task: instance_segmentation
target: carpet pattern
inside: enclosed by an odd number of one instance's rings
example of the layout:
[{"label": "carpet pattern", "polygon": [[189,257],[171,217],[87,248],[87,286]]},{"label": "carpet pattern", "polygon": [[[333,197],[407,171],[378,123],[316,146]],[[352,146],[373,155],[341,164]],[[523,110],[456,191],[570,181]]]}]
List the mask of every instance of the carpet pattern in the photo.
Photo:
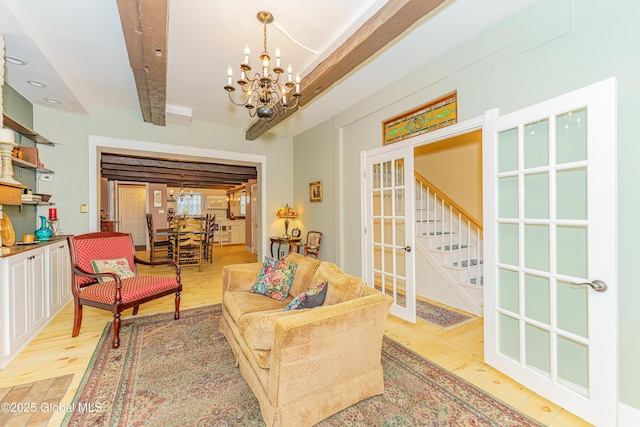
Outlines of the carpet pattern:
[{"label": "carpet pattern", "polygon": [[[427,322],[446,329],[461,325],[461,324],[473,319],[472,317],[419,299],[416,299],[416,317]],[[405,297],[403,294],[398,293],[396,297],[398,305],[406,306]]]},{"label": "carpet pattern", "polygon": [[[73,402],[93,403],[100,411],[78,411],[68,414],[63,425],[75,426],[96,425],[125,426],[264,426],[257,401],[235,367],[233,355],[225,339],[217,330],[221,309],[220,304],[182,311],[180,320],[174,321],[172,312],[125,319],[120,330],[121,344],[120,349],[111,349],[111,327],[107,325]],[[385,375],[385,394],[367,399],[319,423],[321,427],[342,426],[541,426],[534,421],[463,380],[386,337],[383,343],[382,363]]]}]

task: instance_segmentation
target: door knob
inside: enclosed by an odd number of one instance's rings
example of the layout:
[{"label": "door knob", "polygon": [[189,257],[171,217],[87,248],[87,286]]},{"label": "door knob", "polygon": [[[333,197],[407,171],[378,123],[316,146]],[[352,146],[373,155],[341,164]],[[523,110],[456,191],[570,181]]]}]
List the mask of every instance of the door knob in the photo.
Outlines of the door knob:
[{"label": "door knob", "polygon": [[607,284],[603,281],[599,280],[595,280],[591,282],[579,283],[570,283],[573,285],[577,287],[582,286],[589,286],[594,290],[598,292],[605,292],[608,288]]},{"label": "door knob", "polygon": [[406,246],[399,249],[404,250],[407,252],[411,252],[412,249],[411,246]]}]

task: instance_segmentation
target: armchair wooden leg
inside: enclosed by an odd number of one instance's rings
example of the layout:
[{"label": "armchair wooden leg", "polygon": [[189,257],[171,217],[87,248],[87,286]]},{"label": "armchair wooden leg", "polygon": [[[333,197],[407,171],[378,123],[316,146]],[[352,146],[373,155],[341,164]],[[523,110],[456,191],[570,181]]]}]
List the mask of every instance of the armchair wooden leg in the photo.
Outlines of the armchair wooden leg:
[{"label": "armchair wooden leg", "polygon": [[180,296],[181,292],[177,292],[176,294],[175,301],[175,312],[174,319],[176,320],[180,318],[180,314],[179,310],[180,304]]},{"label": "armchair wooden leg", "polygon": [[139,309],[139,305],[135,305],[137,306],[134,306],[133,311],[133,315],[137,315]]},{"label": "armchair wooden leg", "polygon": [[114,337],[113,341],[112,348],[118,348],[120,343],[119,337],[120,323],[120,318],[121,314],[120,313],[116,313],[115,315],[114,313],[113,327],[113,331]]},{"label": "armchair wooden leg", "polygon": [[76,301],[74,301],[74,324],[72,333],[72,337],[74,337],[78,336],[81,327],[82,319],[82,314],[83,306]]}]

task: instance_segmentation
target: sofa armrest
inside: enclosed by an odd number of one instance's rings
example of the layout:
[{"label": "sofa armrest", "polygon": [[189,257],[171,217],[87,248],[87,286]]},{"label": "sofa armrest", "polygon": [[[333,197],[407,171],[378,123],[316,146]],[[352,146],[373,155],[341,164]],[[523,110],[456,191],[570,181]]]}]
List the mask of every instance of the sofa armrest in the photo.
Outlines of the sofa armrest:
[{"label": "sofa armrest", "polygon": [[385,323],[392,300],[390,296],[377,292],[376,293],[333,305],[318,307],[293,316],[282,317],[276,322],[273,346],[271,352],[271,366],[269,374],[268,393],[274,404],[283,405],[300,397],[355,377],[363,373],[381,369],[381,349]]},{"label": "sofa armrest", "polygon": [[249,263],[245,264],[228,265],[223,268],[222,281],[222,290],[223,296],[226,291],[233,291],[242,290],[249,291],[256,282],[263,265],[263,263]]}]

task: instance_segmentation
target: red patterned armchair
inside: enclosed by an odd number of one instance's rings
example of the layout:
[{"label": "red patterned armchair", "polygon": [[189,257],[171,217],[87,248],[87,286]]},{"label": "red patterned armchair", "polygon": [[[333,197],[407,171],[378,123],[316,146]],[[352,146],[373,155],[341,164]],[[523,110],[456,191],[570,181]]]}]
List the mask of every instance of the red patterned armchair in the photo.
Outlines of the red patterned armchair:
[{"label": "red patterned armchair", "polygon": [[[131,234],[113,232],[97,232],[68,237],[72,271],[72,292],[74,300],[74,323],[72,337],[79,335],[82,319],[82,310],[84,305],[108,310],[114,313],[113,330],[113,348],[119,347],[120,312],[133,307],[133,315],[137,314],[140,304],[175,293],[175,312],[174,319],[179,319],[180,294],[183,289],[180,280],[180,266],[174,261],[149,262],[136,257],[134,244]],[[136,264],[153,265],[171,265],[175,267],[176,276],[162,276],[138,275]]]}]

